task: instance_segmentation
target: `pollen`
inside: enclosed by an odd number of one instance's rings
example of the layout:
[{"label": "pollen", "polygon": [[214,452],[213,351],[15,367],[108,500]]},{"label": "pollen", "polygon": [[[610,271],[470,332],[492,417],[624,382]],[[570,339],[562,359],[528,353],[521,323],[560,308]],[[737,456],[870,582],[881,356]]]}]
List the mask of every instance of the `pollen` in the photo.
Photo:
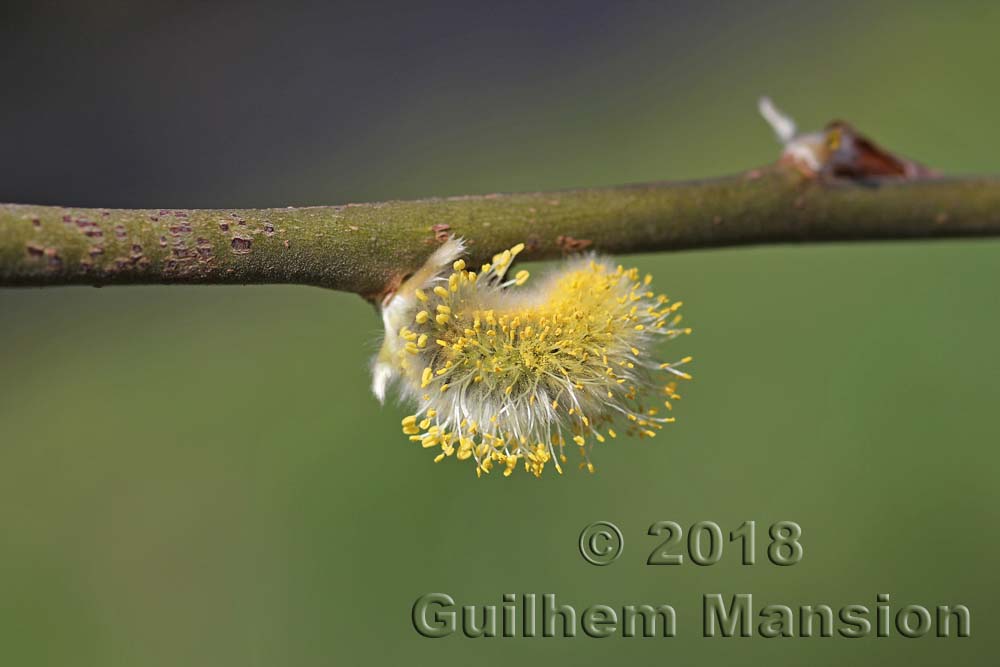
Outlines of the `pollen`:
[{"label": "pollen", "polygon": [[478,477],[499,470],[505,478],[520,468],[540,477],[549,463],[561,474],[567,442],[581,459],[580,468],[595,471],[590,459],[595,443],[602,448],[619,446],[606,441],[619,435],[612,425],[635,437],[650,438],[675,418],[658,417],[656,406],[671,408],[680,382],[692,378],[683,368],[692,358],[666,363],[659,355],[660,344],[691,332],[680,326],[679,303],[650,291],[652,277],[595,256],[566,260],[551,274],[528,285],[529,273],[521,269],[509,279],[508,271],[524,247],[523,243],[495,255],[477,274],[467,270],[462,242],[451,238],[433,254],[427,263],[382,304],[386,335],[373,367],[373,390],[382,399],[389,380],[396,380],[403,398],[415,404],[416,410],[401,422],[403,433],[426,448],[437,448],[435,462],[450,458],[473,461]]}]

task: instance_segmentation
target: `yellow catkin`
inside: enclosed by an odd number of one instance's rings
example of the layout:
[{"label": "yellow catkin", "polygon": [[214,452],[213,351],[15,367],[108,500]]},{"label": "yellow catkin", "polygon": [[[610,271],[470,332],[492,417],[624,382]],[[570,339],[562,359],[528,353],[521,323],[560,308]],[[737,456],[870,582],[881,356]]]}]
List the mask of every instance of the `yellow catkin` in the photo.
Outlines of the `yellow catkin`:
[{"label": "yellow catkin", "polygon": [[604,437],[617,438],[612,422],[624,423],[630,435],[653,438],[672,418],[658,417],[655,405],[673,409],[670,400],[677,400],[677,382],[692,377],[679,367],[692,361],[689,356],[667,364],[657,358],[657,344],[691,332],[678,326],[680,304],[649,290],[653,277],[593,257],[565,261],[553,276],[532,289],[527,271],[518,271],[512,280],[505,275],[525,245],[519,244],[497,255],[476,274],[467,270],[460,241],[450,240],[419,273],[421,284],[403,286],[386,306],[401,322],[389,330],[376,364],[376,393],[380,394],[386,377],[399,377],[408,396],[420,397],[417,414],[402,420],[403,432],[424,447],[439,449],[435,462],[448,457],[474,461],[477,476],[499,469],[505,477],[520,467],[539,477],[550,461],[560,474],[567,439],[583,459],[581,468],[594,472],[589,456],[594,446],[609,447]]}]

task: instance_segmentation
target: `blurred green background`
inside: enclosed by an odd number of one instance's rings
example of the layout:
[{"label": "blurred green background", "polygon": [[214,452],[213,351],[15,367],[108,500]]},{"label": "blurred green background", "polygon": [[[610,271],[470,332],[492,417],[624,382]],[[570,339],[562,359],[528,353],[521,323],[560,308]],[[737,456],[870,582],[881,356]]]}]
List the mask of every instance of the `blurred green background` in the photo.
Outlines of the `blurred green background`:
[{"label": "blurred green background", "polygon": [[[0,665],[611,664],[993,664],[998,649],[997,403],[1000,247],[994,240],[746,249],[635,257],[659,288],[682,300],[695,335],[672,343],[666,356],[696,356],[676,423],[652,442],[620,438],[596,449],[597,474],[476,479],[472,465],[438,464],[398,432],[406,407],[378,404],[368,391],[367,360],[376,348],[380,321],[357,296],[292,286],[0,290]],[[778,149],[753,106],[767,92],[806,129],[843,117],[888,146],[949,172],[996,172],[1000,9],[988,3],[605,3],[263,6],[105,3],[6,5],[0,26],[5,99],[0,117],[0,200],[103,206],[279,206],[717,176],[771,161]],[[680,614],[677,639],[423,640],[410,625],[413,600],[438,590],[465,604],[498,604],[504,592],[552,592],[573,605],[671,602]],[[875,593],[891,592],[894,605],[966,603],[973,610],[971,639],[704,639],[699,636],[701,594],[751,592],[759,603],[875,606]],[[714,567],[648,567],[648,524],[669,518],[683,525],[713,519],[727,531],[752,518],[761,530],[778,519],[802,524],[805,559],[795,567],[740,566],[734,548]],[[625,534],[625,554],[609,568],[590,567],[576,551],[580,529],[599,519],[616,521]]]}]

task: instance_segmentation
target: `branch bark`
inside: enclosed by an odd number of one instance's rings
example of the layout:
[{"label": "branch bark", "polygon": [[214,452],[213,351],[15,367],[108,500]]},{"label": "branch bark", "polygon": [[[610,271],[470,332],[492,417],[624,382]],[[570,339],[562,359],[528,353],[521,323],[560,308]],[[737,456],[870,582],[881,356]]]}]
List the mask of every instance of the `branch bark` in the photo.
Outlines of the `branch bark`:
[{"label": "branch bark", "polygon": [[778,163],[733,176],[699,182],[657,183],[549,192],[471,196],[335,206],[271,209],[119,210],[0,204],[0,287],[65,285],[298,283],[354,292],[374,302],[392,290],[451,234],[465,238],[474,263],[488,260],[497,251],[524,242],[524,260],[541,260],[584,250],[618,254],[762,244],[986,236],[1000,236],[1000,177],[941,178],[921,165],[889,153],[845,123],[834,121],[823,132],[795,135],[794,123],[762,98],[761,111],[786,147]]},{"label": "branch bark", "polygon": [[525,242],[524,260],[539,260],[588,249],[615,254],[762,244],[1000,235],[1000,179],[983,178],[831,183],[805,178],[782,164],[735,176],[700,182],[651,184],[552,192],[474,196],[321,207],[242,210],[108,210],[8,204],[0,205],[0,286],[167,284],[298,283],[354,292],[373,299],[393,288],[402,277],[419,266],[436,245],[451,233],[466,238],[476,263],[517,242]]}]

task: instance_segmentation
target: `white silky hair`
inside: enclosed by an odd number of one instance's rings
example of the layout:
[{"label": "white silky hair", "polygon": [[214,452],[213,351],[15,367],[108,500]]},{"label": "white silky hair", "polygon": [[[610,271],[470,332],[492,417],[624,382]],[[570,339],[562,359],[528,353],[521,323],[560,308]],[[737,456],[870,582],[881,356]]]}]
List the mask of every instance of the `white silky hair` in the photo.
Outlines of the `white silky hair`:
[{"label": "white silky hair", "polygon": [[377,399],[383,404],[388,386],[398,375],[397,366],[391,362],[401,348],[401,340],[397,334],[402,327],[411,321],[417,305],[416,290],[430,287],[465,251],[465,243],[463,239],[451,236],[427,258],[421,268],[404,281],[398,289],[384,299],[381,308],[384,330],[384,338],[379,352],[372,361],[372,390]]}]

